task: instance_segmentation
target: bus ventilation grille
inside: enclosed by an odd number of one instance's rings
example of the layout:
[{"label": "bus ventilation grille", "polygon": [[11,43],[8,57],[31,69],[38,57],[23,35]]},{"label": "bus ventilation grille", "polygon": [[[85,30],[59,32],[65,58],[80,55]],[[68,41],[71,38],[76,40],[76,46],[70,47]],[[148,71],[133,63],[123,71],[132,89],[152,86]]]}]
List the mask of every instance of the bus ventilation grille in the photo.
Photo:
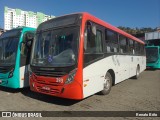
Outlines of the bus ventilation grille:
[{"label": "bus ventilation grille", "polygon": [[47,71],[37,70],[33,72],[38,76],[42,76],[55,77],[61,77],[67,74],[68,73],[61,72],[55,71],[57,72],[53,71]]},{"label": "bus ventilation grille", "polygon": [[4,67],[0,66],[0,73],[5,73],[9,72],[12,68],[11,66],[7,67],[9,66],[2,66]]}]

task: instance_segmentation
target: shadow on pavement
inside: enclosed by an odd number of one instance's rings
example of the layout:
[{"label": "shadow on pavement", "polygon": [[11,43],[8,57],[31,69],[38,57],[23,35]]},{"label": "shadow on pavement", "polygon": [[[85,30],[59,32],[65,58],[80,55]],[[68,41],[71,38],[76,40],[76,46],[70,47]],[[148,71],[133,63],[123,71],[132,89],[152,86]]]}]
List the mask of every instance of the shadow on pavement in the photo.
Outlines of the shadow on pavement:
[{"label": "shadow on pavement", "polygon": [[19,89],[9,88],[1,86],[0,87],[0,91],[8,92],[12,93],[16,93],[21,92],[22,89]]},{"label": "shadow on pavement", "polygon": [[81,101],[79,100],[73,100],[62,98],[60,98],[52,96],[47,95],[34,92],[30,91],[30,89],[28,88],[23,88],[25,89],[21,90],[21,93],[27,97],[28,97],[38,100],[48,103],[60,105],[66,106],[70,106],[79,102]]},{"label": "shadow on pavement", "polygon": [[160,69],[150,68],[148,68],[144,71],[153,71],[160,70]]}]

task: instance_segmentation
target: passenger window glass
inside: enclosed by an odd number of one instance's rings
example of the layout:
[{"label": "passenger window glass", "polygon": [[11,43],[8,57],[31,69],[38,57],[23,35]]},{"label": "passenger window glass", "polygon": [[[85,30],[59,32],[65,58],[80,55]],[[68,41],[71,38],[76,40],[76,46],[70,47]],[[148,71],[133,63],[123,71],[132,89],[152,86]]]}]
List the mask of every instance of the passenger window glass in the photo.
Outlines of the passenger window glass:
[{"label": "passenger window glass", "polygon": [[24,34],[23,41],[21,43],[21,49],[20,47],[21,51],[21,66],[23,66],[29,64],[30,60],[30,56],[32,44],[34,36],[34,33],[30,32],[28,32]]},{"label": "passenger window glass", "polygon": [[135,54],[134,45],[134,41],[130,39],[129,40],[129,50],[130,54]]},{"label": "passenger window glass", "polygon": [[141,53],[140,50],[140,44],[137,42],[135,42],[135,54],[139,55]]},{"label": "passenger window glass", "polygon": [[[103,55],[102,40],[102,31],[97,28],[98,24],[97,26],[96,24],[89,21],[88,23],[87,21],[85,33],[84,48],[84,65],[87,65],[102,57]],[[92,30],[94,26],[95,30],[94,32],[95,32],[94,34]]]},{"label": "passenger window glass", "polygon": [[96,35],[96,41],[95,39],[96,47],[96,53],[101,53],[102,51],[102,32],[99,30],[97,30]]},{"label": "passenger window glass", "polygon": [[112,52],[117,53],[118,51],[118,37],[117,33],[113,32],[114,31],[108,30],[106,28],[105,33],[105,38],[106,46],[106,50],[108,53]]},{"label": "passenger window glass", "polygon": [[23,56],[27,56],[27,49],[26,44],[22,42],[21,45],[21,55]]},{"label": "passenger window glass", "polygon": [[144,45],[140,44],[141,51],[141,55],[145,55],[145,50]]},{"label": "passenger window glass", "polygon": [[127,38],[121,35],[119,37],[120,49],[120,53],[124,54],[128,52],[127,49]]},{"label": "passenger window glass", "polygon": [[95,39],[93,35],[89,34],[86,34],[89,36],[85,38],[87,38],[87,42],[85,39],[85,45],[83,46],[87,47],[85,49],[85,53],[91,53],[91,54],[95,53],[93,54],[98,53],[102,53],[102,32],[99,30],[97,30],[96,33]]},{"label": "passenger window glass", "polygon": [[23,38],[23,40],[21,44],[21,54],[25,56],[27,56],[28,49],[30,51],[33,39],[34,39],[34,33],[30,32],[29,32],[25,33],[25,34]]}]

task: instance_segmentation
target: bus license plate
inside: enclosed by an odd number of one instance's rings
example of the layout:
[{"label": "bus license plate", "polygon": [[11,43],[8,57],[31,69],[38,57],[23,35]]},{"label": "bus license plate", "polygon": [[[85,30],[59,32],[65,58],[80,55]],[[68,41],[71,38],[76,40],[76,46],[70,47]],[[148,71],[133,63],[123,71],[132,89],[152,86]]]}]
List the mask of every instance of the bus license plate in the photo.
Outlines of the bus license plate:
[{"label": "bus license plate", "polygon": [[45,90],[50,91],[50,87],[46,86],[43,86],[42,89]]}]

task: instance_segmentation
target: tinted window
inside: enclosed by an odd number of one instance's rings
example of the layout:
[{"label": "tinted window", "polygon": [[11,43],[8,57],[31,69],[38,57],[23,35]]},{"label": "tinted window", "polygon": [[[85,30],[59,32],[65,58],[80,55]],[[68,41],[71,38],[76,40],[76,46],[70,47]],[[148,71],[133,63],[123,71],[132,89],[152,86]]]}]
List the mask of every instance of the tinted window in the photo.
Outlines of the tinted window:
[{"label": "tinted window", "polygon": [[84,44],[86,44],[86,48],[85,53],[101,53],[102,51],[102,32],[99,30],[96,31],[96,35],[94,38],[94,35],[88,34],[87,33],[87,37],[88,35],[86,43]]},{"label": "tinted window", "polygon": [[119,37],[120,51],[120,53],[127,53],[128,52],[127,47],[128,49],[127,42],[127,38],[121,35]]},{"label": "tinted window", "polygon": [[134,45],[134,41],[130,39],[129,40],[129,53],[131,54],[135,54]]},{"label": "tinted window", "polygon": [[0,65],[11,65],[15,64],[16,57],[18,45],[19,43],[19,36],[11,36],[13,37],[8,36],[7,38],[7,36],[1,39],[0,40]]},{"label": "tinted window", "polygon": [[137,42],[135,42],[135,54],[139,55],[141,53],[140,50],[140,44]]},{"label": "tinted window", "polygon": [[[34,36],[34,33],[28,32],[24,34],[23,40],[21,44],[21,55],[26,56],[27,56],[28,50],[31,49],[31,44],[33,40]],[[30,43],[30,46],[27,44]]]},{"label": "tinted window", "polygon": [[30,56],[32,44],[34,36],[34,33],[32,32],[28,32],[24,34],[23,40],[21,44],[21,66],[23,66],[29,64],[30,60]]},{"label": "tinted window", "polygon": [[117,33],[113,32],[114,31],[108,30],[106,28],[105,33],[106,48],[107,52],[118,52],[118,37]]},{"label": "tinted window", "polygon": [[[84,66],[88,65],[100,58],[103,57],[102,39],[103,36],[102,35],[101,27],[97,25],[96,24],[91,22],[87,22],[86,27],[85,33],[84,48]],[[96,26],[96,36],[92,31],[92,27],[95,26]]]},{"label": "tinted window", "polygon": [[157,62],[158,58],[158,47],[147,47],[146,50],[146,57],[147,63],[152,63]]},{"label": "tinted window", "polygon": [[102,32],[99,30],[97,30],[96,35],[96,40],[95,41],[96,45],[95,49],[96,48],[95,52],[97,53],[101,53],[102,51]]},{"label": "tinted window", "polygon": [[144,45],[140,44],[140,49],[141,55],[145,55],[145,49]]}]

